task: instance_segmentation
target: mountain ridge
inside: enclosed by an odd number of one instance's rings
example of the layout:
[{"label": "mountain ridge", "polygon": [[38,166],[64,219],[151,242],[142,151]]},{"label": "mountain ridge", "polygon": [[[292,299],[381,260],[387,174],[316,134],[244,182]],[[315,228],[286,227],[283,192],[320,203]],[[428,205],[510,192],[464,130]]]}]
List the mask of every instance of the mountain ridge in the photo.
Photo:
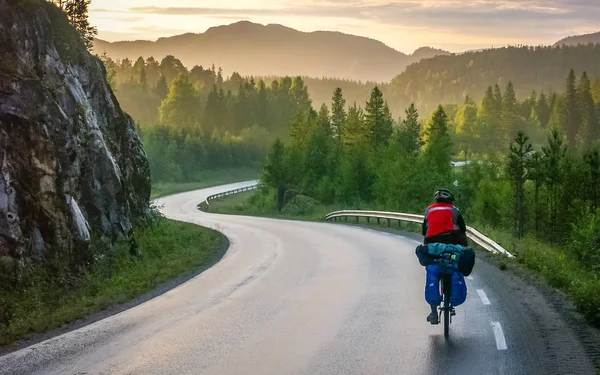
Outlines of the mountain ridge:
[{"label": "mountain ridge", "polygon": [[240,21],[232,24],[212,27],[201,33],[188,33],[167,37],[162,37],[154,41],[142,40],[109,42],[99,39],[94,40],[94,51],[99,54],[105,52],[113,59],[136,59],[140,56],[160,59],[168,55],[173,55],[180,59],[184,65],[190,67],[197,65],[209,66],[213,64],[223,67],[225,73],[229,74],[235,71],[243,75],[286,75],[319,76],[381,82],[389,81],[413,62],[439,55],[449,55],[450,52],[430,47],[419,48],[411,55],[398,51],[376,39],[333,31],[320,31],[304,32],[279,24],[270,24],[264,25],[246,21]]},{"label": "mountain ridge", "polygon": [[554,43],[553,47],[568,45],[587,44],[591,43],[594,44],[600,44],[600,31],[595,33],[583,34],[571,36],[564,38]]}]

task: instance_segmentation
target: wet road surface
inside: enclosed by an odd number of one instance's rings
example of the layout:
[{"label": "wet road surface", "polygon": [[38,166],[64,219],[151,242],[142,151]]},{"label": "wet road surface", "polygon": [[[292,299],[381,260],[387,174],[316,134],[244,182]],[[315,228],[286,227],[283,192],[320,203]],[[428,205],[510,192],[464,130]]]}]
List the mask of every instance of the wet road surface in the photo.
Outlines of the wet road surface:
[{"label": "wet road surface", "polygon": [[[496,268],[478,260],[473,275],[467,279],[470,294],[465,304],[459,307],[452,323],[450,341],[444,339],[442,325],[432,326],[425,321],[430,308],[424,301],[425,273],[414,253],[417,239],[369,229],[336,224],[289,221],[250,217],[217,215],[200,212],[196,207],[208,194],[245,186],[247,182],[170,196],[158,200],[166,217],[218,229],[230,239],[231,247],[220,262],[200,275],[154,299],[100,321],[0,358],[0,374],[7,374],[318,374],[561,374],[593,374],[593,368],[576,339],[556,317],[549,327],[519,300],[524,295],[523,286],[511,287]],[[560,346],[552,346],[559,337]],[[528,299],[542,298],[533,294]]]}]

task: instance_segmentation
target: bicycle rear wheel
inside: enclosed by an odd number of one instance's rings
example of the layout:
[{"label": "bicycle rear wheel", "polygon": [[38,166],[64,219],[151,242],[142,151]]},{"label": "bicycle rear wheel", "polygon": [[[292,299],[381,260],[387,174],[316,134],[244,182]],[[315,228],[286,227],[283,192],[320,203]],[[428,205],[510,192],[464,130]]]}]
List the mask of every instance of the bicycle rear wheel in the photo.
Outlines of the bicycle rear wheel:
[{"label": "bicycle rear wheel", "polygon": [[444,305],[443,307],[444,323],[444,337],[447,339],[449,336],[449,330],[451,315],[450,317],[451,309],[450,299],[451,291],[451,277],[445,275],[442,280],[442,285]]}]

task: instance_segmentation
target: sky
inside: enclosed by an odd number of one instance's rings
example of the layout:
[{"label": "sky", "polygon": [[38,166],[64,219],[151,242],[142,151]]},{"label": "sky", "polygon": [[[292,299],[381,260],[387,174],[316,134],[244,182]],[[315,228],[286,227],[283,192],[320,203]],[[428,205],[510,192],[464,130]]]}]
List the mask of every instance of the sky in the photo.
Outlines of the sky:
[{"label": "sky", "polygon": [[150,40],[189,32],[200,33],[211,27],[246,20],[263,24],[277,23],[303,31],[332,30],[376,39],[402,52],[409,53],[422,46],[429,46],[456,52],[502,45],[542,45],[552,44],[563,37],[600,31],[600,0],[402,0],[396,1],[368,0],[171,0],[167,2],[154,0],[92,0],[90,8],[90,22],[99,28],[98,38],[110,41],[143,39]]}]

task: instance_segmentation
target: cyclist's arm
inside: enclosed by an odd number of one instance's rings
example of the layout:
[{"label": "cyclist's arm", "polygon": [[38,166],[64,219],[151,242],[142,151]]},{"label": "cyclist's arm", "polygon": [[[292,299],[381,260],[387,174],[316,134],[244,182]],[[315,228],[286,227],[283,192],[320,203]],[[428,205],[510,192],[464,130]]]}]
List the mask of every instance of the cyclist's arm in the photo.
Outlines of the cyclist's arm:
[{"label": "cyclist's arm", "polygon": [[459,227],[460,231],[460,232],[465,233],[466,231],[466,225],[463,217],[459,212],[458,219],[458,223],[457,223]]}]

